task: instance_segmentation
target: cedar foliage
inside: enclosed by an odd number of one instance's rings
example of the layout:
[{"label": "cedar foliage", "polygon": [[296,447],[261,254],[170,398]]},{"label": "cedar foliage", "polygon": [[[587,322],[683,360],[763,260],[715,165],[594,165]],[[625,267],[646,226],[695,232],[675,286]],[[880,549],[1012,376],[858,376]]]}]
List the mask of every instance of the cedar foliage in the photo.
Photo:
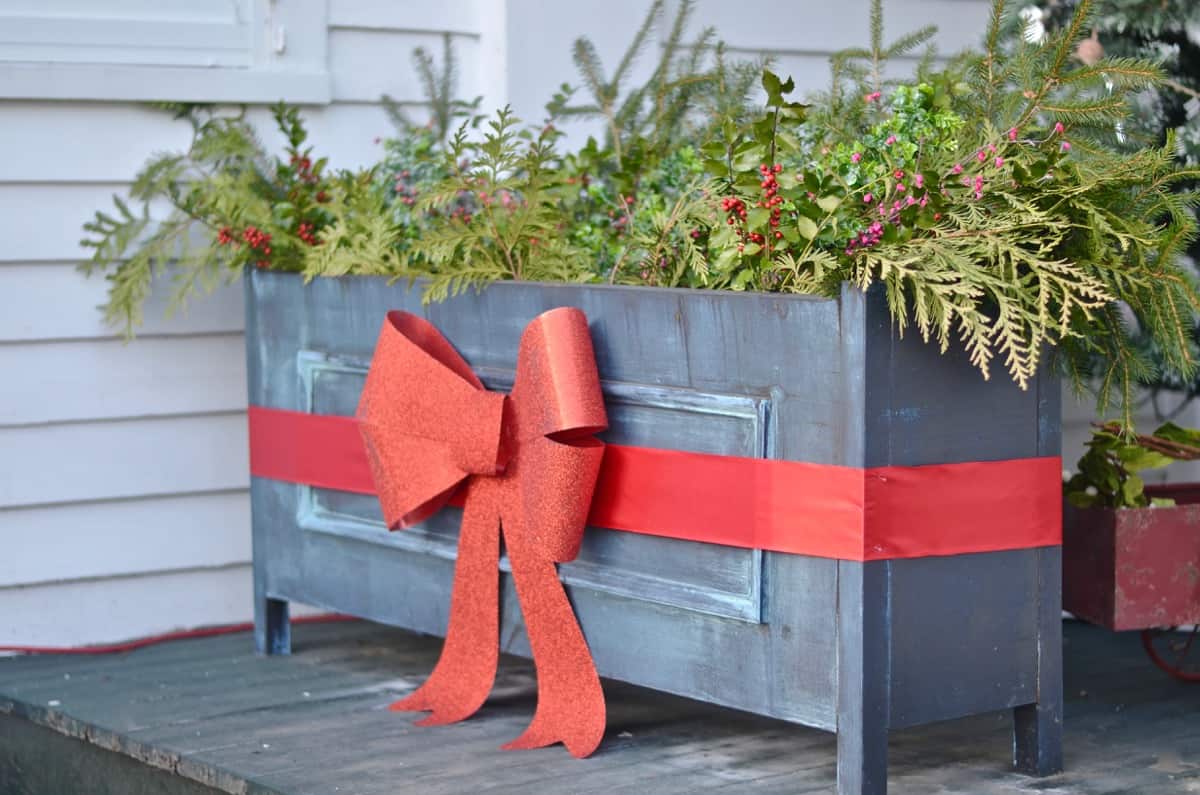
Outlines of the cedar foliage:
[{"label": "cedar foliage", "polygon": [[[397,243],[401,238],[375,186],[374,170],[329,172],[325,159],[315,159],[298,109],[280,104],[272,109],[273,120],[287,141],[282,158],[269,156],[243,113],[227,116],[212,107],[172,103],[163,107],[191,126],[192,140],[184,152],[155,154],[137,174],[127,198],[113,195],[114,211],[99,211],[85,224],[82,245],[93,250],[91,258],[79,265],[83,274],[104,274],[109,282],[108,300],[103,309],[106,321],[130,336],[142,320],[142,308],[154,279],[169,276],[172,281],[171,311],[182,307],[189,297],[237,279],[246,267],[270,268],[309,274],[393,273],[402,268]],[[152,218],[151,207],[167,206],[164,217]]]}]

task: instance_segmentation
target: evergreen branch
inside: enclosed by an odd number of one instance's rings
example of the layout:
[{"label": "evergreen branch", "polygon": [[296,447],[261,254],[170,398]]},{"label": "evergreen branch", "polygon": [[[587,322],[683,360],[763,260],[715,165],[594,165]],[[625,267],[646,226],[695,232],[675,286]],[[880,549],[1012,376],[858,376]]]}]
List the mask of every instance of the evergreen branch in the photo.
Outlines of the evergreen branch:
[{"label": "evergreen branch", "polygon": [[931,41],[937,32],[937,26],[929,25],[903,35],[888,45],[884,53],[888,59],[905,55]]},{"label": "evergreen branch", "polygon": [[664,0],[654,0],[630,43],[623,54],[613,74],[611,85],[615,87],[620,85],[628,75],[629,71],[643,50],[651,34],[657,25],[664,11]]}]

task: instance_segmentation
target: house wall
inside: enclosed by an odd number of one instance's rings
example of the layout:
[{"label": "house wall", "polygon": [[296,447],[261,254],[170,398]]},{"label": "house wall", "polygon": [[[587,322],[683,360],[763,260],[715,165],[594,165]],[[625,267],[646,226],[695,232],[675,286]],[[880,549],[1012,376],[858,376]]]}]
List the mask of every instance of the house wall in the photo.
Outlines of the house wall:
[{"label": "house wall", "polygon": [[[166,290],[155,290],[136,341],[126,344],[103,322],[95,307],[104,300],[106,282],[77,274],[82,226],[95,210],[111,206],[110,194],[125,191],[138,168],[154,152],[186,148],[188,126],[139,103],[104,99],[40,99],[0,71],[0,320],[0,645],[83,644],[132,637],[179,627],[247,620],[251,613],[250,548],[241,285],[226,287],[188,307],[186,314],[166,318]],[[299,2],[322,18],[320,47],[328,88],[303,85],[296,91],[330,95],[329,103],[305,107],[313,144],[337,166],[368,164],[379,156],[375,138],[393,130],[378,100],[383,92],[406,103],[419,103],[422,97],[410,64],[412,49],[423,45],[440,58],[443,33],[451,33],[460,64],[460,87],[465,95],[495,93],[502,70],[484,66],[497,44],[481,34],[481,23],[491,18],[487,0],[446,0],[440,3],[343,0]],[[251,108],[269,144],[277,143],[265,107]],[[172,77],[148,68],[146,82],[165,81],[162,99],[170,96]],[[71,94],[73,89],[50,86],[45,94]]]},{"label": "house wall", "polygon": [[[204,99],[207,82],[151,68],[133,82],[111,79],[111,92],[92,69],[86,98],[72,96],[71,73],[41,62],[20,65],[29,81],[13,82],[0,63],[0,510],[0,645],[82,644],[132,637],[179,627],[247,620],[251,613],[241,287],[224,287],[173,318],[164,317],[165,291],[154,291],[137,341],[125,345],[93,309],[104,300],[105,282],[79,276],[81,224],[121,192],[150,153],[186,147],[187,127],[130,99],[171,98],[185,86]],[[412,48],[423,45],[440,56],[442,34],[451,34],[459,58],[461,95],[483,95],[487,109],[509,100],[522,118],[539,121],[546,100],[562,81],[576,80],[569,47],[583,31],[593,38],[610,69],[649,0],[618,0],[545,3],[534,0],[297,0],[277,5],[321,22],[294,37],[288,56],[301,59],[283,81],[272,72],[261,85],[221,88],[213,97],[236,100],[238,93],[305,100],[314,145],[340,167],[370,163],[379,155],[374,138],[392,131],[378,99],[384,93],[416,106],[422,97],[409,61]],[[826,4],[728,3],[701,0],[695,18],[715,25],[737,53],[767,53],[805,92],[825,85],[829,51],[865,39],[868,0]],[[932,20],[943,25],[939,43],[944,52],[974,42],[985,23],[986,0],[889,0],[888,25],[895,34]],[[1078,409],[1069,414],[1069,432],[1078,438],[1091,413]],[[107,7],[151,7],[141,0],[121,0]],[[254,118],[269,123],[263,106],[252,106]],[[596,128],[573,128],[573,140]],[[263,125],[268,144],[279,140]]]}]

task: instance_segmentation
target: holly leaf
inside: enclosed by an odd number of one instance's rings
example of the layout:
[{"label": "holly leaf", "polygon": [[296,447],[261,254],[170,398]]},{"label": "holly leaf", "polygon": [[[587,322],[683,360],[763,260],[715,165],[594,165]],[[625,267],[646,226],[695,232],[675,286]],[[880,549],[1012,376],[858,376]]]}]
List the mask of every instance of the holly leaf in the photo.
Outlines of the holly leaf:
[{"label": "holly leaf", "polygon": [[816,203],[821,209],[827,213],[833,213],[839,207],[842,202],[842,198],[835,196],[828,195],[822,196],[816,199]]},{"label": "holly leaf", "polygon": [[770,210],[763,208],[754,208],[748,211],[746,220],[748,228],[755,229],[760,229],[768,222],[771,214]]},{"label": "holly leaf", "polygon": [[812,240],[817,236],[819,229],[815,221],[803,215],[797,216],[797,230],[801,236],[807,240]]}]

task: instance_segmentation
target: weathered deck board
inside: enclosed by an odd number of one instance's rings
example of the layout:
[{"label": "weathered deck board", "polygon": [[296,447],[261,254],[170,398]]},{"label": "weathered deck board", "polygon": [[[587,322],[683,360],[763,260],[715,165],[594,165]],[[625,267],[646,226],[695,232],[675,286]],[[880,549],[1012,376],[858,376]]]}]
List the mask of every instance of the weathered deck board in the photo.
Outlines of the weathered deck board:
[{"label": "weathered deck board", "polygon": [[[254,793],[549,792],[828,792],[834,786],[836,755],[834,735],[616,683],[606,683],[610,714],[608,737],[593,759],[575,762],[561,747],[521,753],[500,752],[499,745],[521,733],[533,713],[535,691],[532,670],[527,662],[505,657],[493,697],[474,720],[431,730],[413,727],[411,717],[386,711],[386,705],[421,682],[436,660],[440,641],[362,622],[295,627],[293,657],[256,658],[249,634],[172,643],[114,657],[0,658],[0,793],[21,793],[24,779],[14,759],[34,742],[19,717],[93,747],[99,758],[113,750],[221,791]],[[990,714],[892,733],[889,755],[891,791],[902,793],[1200,793],[1200,688],[1171,681],[1145,660],[1135,635],[1115,635],[1079,624],[1068,624],[1066,634],[1066,773],[1039,781],[1010,772],[1011,714]],[[158,775],[146,777],[137,792],[169,792]],[[59,742],[54,746],[60,760],[73,745]],[[95,792],[123,791],[95,781]],[[110,768],[128,776],[128,760]],[[56,781],[69,781],[68,765]]]}]

